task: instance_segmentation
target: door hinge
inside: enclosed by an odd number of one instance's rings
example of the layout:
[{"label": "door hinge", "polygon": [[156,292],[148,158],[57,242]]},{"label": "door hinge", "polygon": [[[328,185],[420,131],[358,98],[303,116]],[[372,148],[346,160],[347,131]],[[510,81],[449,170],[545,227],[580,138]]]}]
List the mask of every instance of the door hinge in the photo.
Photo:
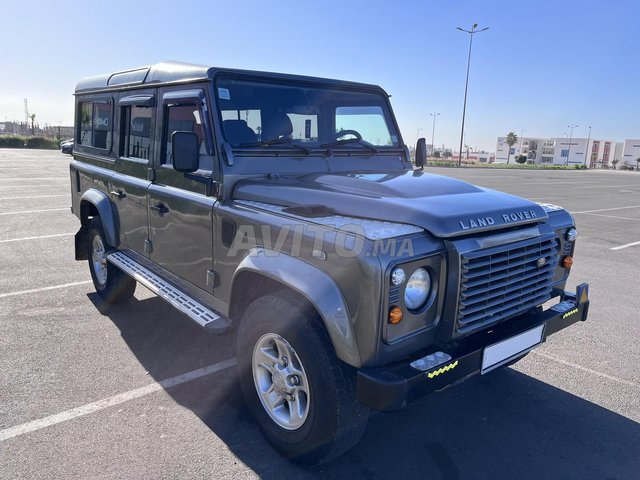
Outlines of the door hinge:
[{"label": "door hinge", "polygon": [[153,244],[151,240],[152,239],[145,239],[144,249],[146,253],[150,254],[153,253]]},{"label": "door hinge", "polygon": [[217,272],[212,270],[207,270],[206,278],[206,282],[207,286],[215,287],[219,286],[219,276]]}]

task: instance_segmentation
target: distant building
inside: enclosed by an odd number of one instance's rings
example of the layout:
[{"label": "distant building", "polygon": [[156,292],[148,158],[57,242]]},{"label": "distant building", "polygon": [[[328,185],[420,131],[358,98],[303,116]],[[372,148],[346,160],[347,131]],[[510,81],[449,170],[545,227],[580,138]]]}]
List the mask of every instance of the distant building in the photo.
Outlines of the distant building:
[{"label": "distant building", "polygon": [[620,157],[621,163],[630,166],[637,167],[637,161],[640,157],[640,140],[624,140],[626,141],[620,145],[622,145]]},{"label": "distant building", "polygon": [[578,138],[559,137],[547,138],[527,137],[519,138],[517,143],[510,147],[506,144],[506,137],[498,137],[496,149],[496,163],[506,163],[510,150],[511,162],[521,155],[527,155],[527,163],[532,164],[575,165],[585,165],[590,168],[610,168],[615,160],[621,161],[624,157],[624,146],[628,150],[631,157],[636,153],[640,156],[640,141],[634,140],[628,140],[623,143],[614,140]]}]

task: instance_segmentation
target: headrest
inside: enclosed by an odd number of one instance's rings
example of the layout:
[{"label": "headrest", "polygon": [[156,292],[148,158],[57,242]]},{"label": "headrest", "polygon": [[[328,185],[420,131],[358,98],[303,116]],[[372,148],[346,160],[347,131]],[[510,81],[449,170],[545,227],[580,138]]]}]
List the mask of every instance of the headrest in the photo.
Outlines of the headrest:
[{"label": "headrest", "polygon": [[261,140],[265,142],[277,139],[283,136],[290,136],[293,132],[293,127],[290,118],[285,113],[279,112],[271,112],[262,116],[262,127]]},{"label": "headrest", "polygon": [[245,120],[224,120],[223,123],[224,132],[229,142],[235,145],[240,145],[240,144],[256,142],[257,138],[255,133],[247,124]]}]

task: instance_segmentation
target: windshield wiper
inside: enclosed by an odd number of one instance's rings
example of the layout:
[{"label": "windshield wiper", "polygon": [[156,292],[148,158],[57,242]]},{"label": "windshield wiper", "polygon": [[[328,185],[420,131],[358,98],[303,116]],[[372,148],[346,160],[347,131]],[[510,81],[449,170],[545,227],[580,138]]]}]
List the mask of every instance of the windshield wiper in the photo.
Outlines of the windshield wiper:
[{"label": "windshield wiper", "polygon": [[378,153],[378,149],[376,149],[373,145],[366,141],[358,138],[348,138],[350,139],[338,140],[320,145],[321,148],[337,147],[348,144],[357,144],[362,146],[374,153]]},{"label": "windshield wiper", "polygon": [[243,143],[237,146],[242,147],[258,147],[263,146],[284,145],[288,145],[298,149],[304,152],[308,155],[311,153],[311,150],[295,142],[291,138],[285,137],[279,138],[262,142],[253,142]]}]

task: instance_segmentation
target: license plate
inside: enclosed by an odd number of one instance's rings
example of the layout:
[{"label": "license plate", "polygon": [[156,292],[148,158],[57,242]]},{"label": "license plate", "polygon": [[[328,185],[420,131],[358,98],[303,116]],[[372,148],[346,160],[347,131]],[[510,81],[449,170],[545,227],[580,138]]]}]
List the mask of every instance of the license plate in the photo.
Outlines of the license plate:
[{"label": "license plate", "polygon": [[544,324],[487,347],[484,349],[483,356],[481,373],[484,374],[522,355],[541,343],[544,329]]}]

